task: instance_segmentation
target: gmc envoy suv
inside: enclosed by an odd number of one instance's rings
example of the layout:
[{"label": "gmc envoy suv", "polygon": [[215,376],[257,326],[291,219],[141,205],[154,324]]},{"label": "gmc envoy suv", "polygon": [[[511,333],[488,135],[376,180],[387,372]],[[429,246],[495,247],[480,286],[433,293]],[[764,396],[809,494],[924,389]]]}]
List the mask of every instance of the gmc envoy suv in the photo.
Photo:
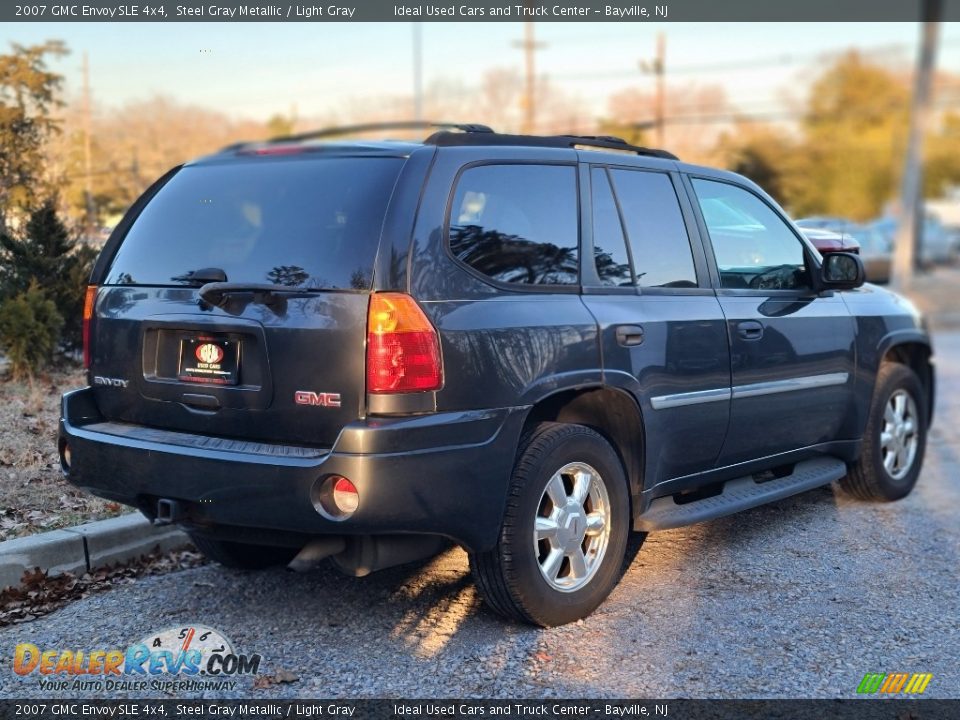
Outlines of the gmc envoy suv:
[{"label": "gmc envoy suv", "polygon": [[482,125],[444,126],[421,143],[320,141],[322,132],[235,145],[169,171],[135,201],[95,263],[85,303],[84,335],[89,387],[64,395],[58,448],[67,480],[99,496],[132,506],[157,523],[179,523],[208,557],[229,566],[307,568],[326,558],[353,576],[430,556],[452,542],[464,549],[485,603],[507,617],[549,627],[585,617],[603,601],[621,577],[630,533],[683,527],[834,482],[857,499],[891,501],[909,494],[920,472],[935,391],[930,336],[910,302],[865,282],[860,257],[839,251],[821,256],[768,195],[741,175],[682,163],[673,155],[605,137],[499,135]]}]

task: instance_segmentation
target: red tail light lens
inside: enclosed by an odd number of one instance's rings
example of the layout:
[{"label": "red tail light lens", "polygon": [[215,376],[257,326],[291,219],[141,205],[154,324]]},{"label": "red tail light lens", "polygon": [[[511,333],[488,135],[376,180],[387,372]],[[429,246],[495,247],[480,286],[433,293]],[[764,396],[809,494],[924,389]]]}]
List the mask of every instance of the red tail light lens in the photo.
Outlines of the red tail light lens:
[{"label": "red tail light lens", "polygon": [[367,374],[367,392],[372,393],[399,393],[437,390],[442,386],[443,380],[439,342],[436,331],[417,303],[409,296],[398,293],[376,293],[371,296],[368,313],[366,370]]},{"label": "red tail light lens", "polygon": [[82,323],[83,360],[84,368],[87,369],[90,367],[91,354],[91,323],[93,318],[97,287],[89,284],[86,289],[84,301]]}]

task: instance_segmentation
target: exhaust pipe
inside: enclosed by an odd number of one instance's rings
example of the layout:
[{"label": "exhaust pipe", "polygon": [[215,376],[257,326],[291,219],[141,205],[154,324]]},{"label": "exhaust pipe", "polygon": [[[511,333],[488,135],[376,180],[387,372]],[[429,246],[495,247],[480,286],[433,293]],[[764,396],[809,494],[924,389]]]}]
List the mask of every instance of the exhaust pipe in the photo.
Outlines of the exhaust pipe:
[{"label": "exhaust pipe", "polygon": [[349,576],[362,577],[376,571],[425,559],[434,556],[450,545],[450,540],[436,535],[408,535],[351,536],[345,550],[333,556],[332,561],[339,570]]},{"label": "exhaust pipe", "polygon": [[296,572],[304,572],[313,568],[326,558],[339,553],[345,549],[346,545],[345,539],[340,536],[330,536],[314,539],[303,547],[287,566],[289,570]]}]

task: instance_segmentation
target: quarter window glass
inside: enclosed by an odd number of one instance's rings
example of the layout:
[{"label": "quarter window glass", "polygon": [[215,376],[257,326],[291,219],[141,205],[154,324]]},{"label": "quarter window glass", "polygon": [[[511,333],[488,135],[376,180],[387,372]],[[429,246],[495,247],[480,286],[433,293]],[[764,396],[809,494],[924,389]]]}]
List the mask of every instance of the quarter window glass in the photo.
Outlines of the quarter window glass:
[{"label": "quarter window glass", "polygon": [[669,176],[663,173],[623,170],[612,170],[615,191],[622,210],[632,253],[637,282],[640,287],[690,288],[698,286],[690,243],[675,190]]},{"label": "quarter window glass", "polygon": [[451,209],[450,228],[450,248],[457,259],[494,280],[527,285],[575,285],[578,281],[578,248],[579,240],[576,174],[573,166],[503,165],[485,165],[467,169],[460,177]]},{"label": "quarter window glass", "polygon": [[721,278],[721,287],[737,289],[801,289],[810,287],[803,246],[787,224],[764,202],[754,194],[730,184],[694,178],[693,184],[708,231]]},{"label": "quarter window glass", "polygon": [[605,169],[597,168],[592,170],[591,181],[593,225],[594,260],[601,283],[608,286],[629,286],[634,284],[623,230],[614,198]]}]

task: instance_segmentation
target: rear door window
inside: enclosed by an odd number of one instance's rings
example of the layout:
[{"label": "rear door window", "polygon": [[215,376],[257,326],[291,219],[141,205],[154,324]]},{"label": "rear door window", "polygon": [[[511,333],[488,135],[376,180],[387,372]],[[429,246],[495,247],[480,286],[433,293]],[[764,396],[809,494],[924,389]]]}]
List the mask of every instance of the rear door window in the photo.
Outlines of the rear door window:
[{"label": "rear door window", "polygon": [[192,284],[190,272],[213,267],[224,271],[228,281],[275,284],[296,287],[336,289],[368,289],[387,205],[404,160],[400,158],[257,159],[183,167],[147,204],[126,235],[107,274],[106,284],[171,286]]},{"label": "rear door window", "polygon": [[499,282],[523,285],[576,285],[578,281],[578,250],[579,240],[576,172],[574,166],[502,164],[470,167],[461,174],[455,191],[450,213],[449,240],[450,250],[458,260],[481,274]]},{"label": "rear door window", "polygon": [[602,168],[593,168],[591,172],[591,183],[593,242],[594,260],[597,274],[602,284],[608,286],[632,286],[634,281],[624,233],[617,206],[609,181],[606,170]]},{"label": "rear door window", "polygon": [[697,288],[697,279],[690,242],[675,189],[669,176],[665,173],[617,169],[610,172],[623,216],[627,236],[630,244],[637,284],[640,288]]}]

